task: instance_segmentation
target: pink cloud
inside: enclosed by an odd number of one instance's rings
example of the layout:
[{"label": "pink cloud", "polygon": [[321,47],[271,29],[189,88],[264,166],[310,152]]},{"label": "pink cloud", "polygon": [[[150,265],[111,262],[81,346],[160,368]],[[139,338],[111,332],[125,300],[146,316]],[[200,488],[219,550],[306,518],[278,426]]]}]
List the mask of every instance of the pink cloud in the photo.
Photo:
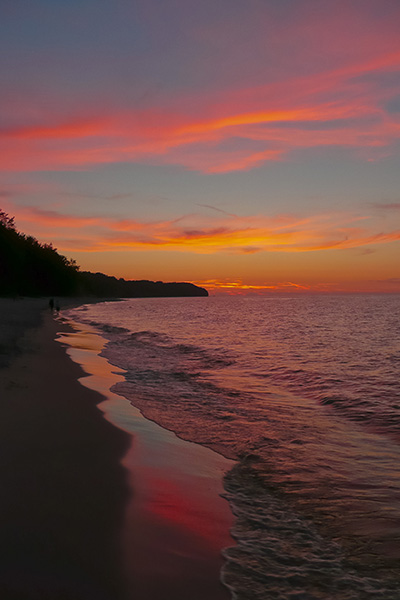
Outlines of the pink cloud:
[{"label": "pink cloud", "polygon": [[[400,121],[383,108],[383,100],[389,99],[395,90],[380,87],[372,81],[360,81],[360,76],[400,70],[400,52],[387,50],[374,55],[368,47],[362,56],[330,69],[309,75],[291,76],[286,79],[255,87],[220,90],[216,96],[209,94],[194,115],[192,106],[199,106],[189,93],[183,94],[174,108],[152,108],[137,111],[131,110],[96,109],[96,118],[90,117],[87,109],[68,118],[49,112],[43,113],[39,125],[36,116],[34,125],[15,125],[0,131],[0,158],[2,170],[73,169],[86,169],[95,165],[117,162],[144,162],[152,164],[176,164],[191,169],[214,173],[251,169],[269,161],[283,160],[295,150],[328,146],[346,147],[355,151],[380,148],[390,155],[390,146],[400,138]],[[235,141],[239,138],[247,141],[246,148],[235,149]]]},{"label": "pink cloud", "polygon": [[87,227],[93,225],[99,224],[101,219],[94,217],[88,217],[65,215],[53,210],[45,210],[33,207],[29,207],[27,208],[18,208],[16,212],[19,219],[25,223],[36,224],[43,228],[52,227],[65,229],[72,228],[74,229]]},{"label": "pink cloud", "polygon": [[77,119],[72,121],[55,124],[45,124],[42,126],[24,126],[5,128],[1,133],[1,137],[7,137],[27,140],[32,139],[41,140],[51,138],[57,139],[84,138],[92,136],[101,135],[106,129],[107,123],[101,120],[81,120]]}]

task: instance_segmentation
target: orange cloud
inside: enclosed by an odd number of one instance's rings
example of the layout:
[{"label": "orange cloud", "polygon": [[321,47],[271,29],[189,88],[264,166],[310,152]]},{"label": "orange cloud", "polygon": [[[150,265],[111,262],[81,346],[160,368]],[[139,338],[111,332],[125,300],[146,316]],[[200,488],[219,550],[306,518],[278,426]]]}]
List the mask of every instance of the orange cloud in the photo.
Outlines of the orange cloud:
[{"label": "orange cloud", "polygon": [[246,295],[251,294],[262,295],[267,293],[286,292],[284,293],[303,292],[314,292],[318,291],[323,292],[332,291],[332,283],[324,283],[309,285],[291,282],[279,282],[271,284],[266,283],[258,285],[244,283],[242,280],[228,280],[208,279],[206,280],[196,280],[191,282],[205,288],[212,294]]},{"label": "orange cloud", "polygon": [[215,131],[233,127],[269,123],[283,123],[305,121],[321,121],[329,119],[336,119],[355,115],[354,107],[338,107],[326,105],[318,107],[301,107],[293,109],[279,110],[274,110],[241,114],[237,114],[223,118],[196,123],[188,126],[177,132],[177,134],[195,133],[202,134],[208,131]]},{"label": "orange cloud", "polygon": [[49,239],[65,251],[75,250],[92,251],[110,251],[124,249],[136,250],[158,248],[207,254],[218,252],[240,253],[275,252],[307,252],[321,250],[354,248],[400,241],[400,229],[377,232],[370,229],[369,218],[341,212],[303,217],[297,217],[293,215],[263,216],[240,216],[221,213],[216,218],[214,213],[211,220],[207,215],[193,214],[170,220],[147,222],[130,219],[116,219],[101,217],[88,217],[62,214],[55,211],[41,210],[34,208],[17,208],[13,211],[19,228],[25,228],[41,239]]},{"label": "orange cloud", "polygon": [[309,284],[290,282],[278,282],[271,284],[265,284],[255,285],[243,283],[243,280],[223,280],[215,279],[193,280],[192,283],[206,288],[211,295],[245,295],[295,294],[320,293],[324,294],[341,293],[355,293],[359,292],[368,293],[400,293],[400,278],[390,278],[388,279],[377,279],[361,281],[327,282],[322,282]]}]

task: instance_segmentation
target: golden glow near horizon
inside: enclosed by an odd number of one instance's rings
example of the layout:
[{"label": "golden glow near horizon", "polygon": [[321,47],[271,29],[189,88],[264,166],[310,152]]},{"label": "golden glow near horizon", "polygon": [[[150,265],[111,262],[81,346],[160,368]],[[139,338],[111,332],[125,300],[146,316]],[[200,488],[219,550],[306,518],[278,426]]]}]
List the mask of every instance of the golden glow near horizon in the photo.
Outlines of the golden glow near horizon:
[{"label": "golden glow near horizon", "polygon": [[[82,268],[130,278],[205,281],[212,292],[257,293],[324,291],[400,291],[399,249],[400,245],[399,161],[400,157],[400,54],[398,40],[400,5],[372,0],[364,4],[333,1],[300,0],[288,8],[276,0],[232,6],[227,0],[214,4],[179,0],[166,16],[158,2],[139,0],[134,11],[118,0],[114,2],[112,20],[101,7],[94,23],[89,0],[83,0],[77,8],[55,4],[53,12],[28,9],[22,15],[10,8],[4,15],[0,48],[8,59],[0,68],[2,79],[0,149],[0,208],[15,216],[18,229],[45,242],[51,242],[65,255],[75,258]],[[29,65],[21,58],[29,53]]]}]

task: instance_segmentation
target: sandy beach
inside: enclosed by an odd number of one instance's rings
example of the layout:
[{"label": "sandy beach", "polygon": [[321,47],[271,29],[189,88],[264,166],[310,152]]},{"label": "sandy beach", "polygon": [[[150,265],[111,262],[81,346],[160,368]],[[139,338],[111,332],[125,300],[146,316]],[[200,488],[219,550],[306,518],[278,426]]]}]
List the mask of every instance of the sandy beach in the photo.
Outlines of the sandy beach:
[{"label": "sandy beach", "polygon": [[[79,367],[66,358],[64,349],[54,341],[58,325],[47,311],[43,316],[43,323],[38,326],[40,302],[15,301],[14,318],[19,308],[27,324],[36,323],[35,327],[27,330],[23,339],[14,338],[14,346],[20,352],[0,374],[1,403],[0,436],[1,441],[0,476],[2,491],[0,502],[0,569],[0,597],[5,598],[121,598],[117,536],[123,504],[128,492],[123,469],[118,463],[129,443],[128,436],[105,421],[96,406],[102,399],[99,395],[83,388],[77,378],[83,374]],[[4,318],[8,305],[1,310]]]},{"label": "sandy beach", "polygon": [[[215,493],[216,482],[225,466],[219,456],[200,446],[187,443],[143,418],[126,400],[108,393],[110,378],[117,377],[106,361],[97,356],[96,341],[89,332],[84,337],[53,316],[48,309],[46,300],[2,300],[0,330],[3,366],[0,370],[1,432],[0,479],[3,491],[0,497],[0,597],[6,599],[132,599],[206,598],[214,600],[229,598],[229,593],[218,580],[222,561],[220,544],[231,541],[228,533],[231,517],[227,503]],[[66,355],[66,347],[75,346],[74,362]],[[61,330],[64,337],[59,344],[55,339]],[[87,365],[84,372],[76,362]]]}]

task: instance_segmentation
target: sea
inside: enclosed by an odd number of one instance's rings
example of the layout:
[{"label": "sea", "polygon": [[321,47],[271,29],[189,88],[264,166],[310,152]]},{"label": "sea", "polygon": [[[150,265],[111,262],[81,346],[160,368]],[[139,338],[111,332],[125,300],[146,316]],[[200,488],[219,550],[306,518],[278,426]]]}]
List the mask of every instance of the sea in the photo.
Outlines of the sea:
[{"label": "sea", "polygon": [[224,494],[235,517],[232,533],[235,543],[222,551],[225,561],[221,577],[235,600],[400,600],[400,295],[295,295],[289,296],[216,296],[193,298],[134,299],[85,305],[68,312],[70,318],[95,328],[107,341],[101,355],[124,372],[124,378],[113,386],[113,392],[125,397],[147,417],[187,440],[206,446],[236,462],[224,478]]}]

